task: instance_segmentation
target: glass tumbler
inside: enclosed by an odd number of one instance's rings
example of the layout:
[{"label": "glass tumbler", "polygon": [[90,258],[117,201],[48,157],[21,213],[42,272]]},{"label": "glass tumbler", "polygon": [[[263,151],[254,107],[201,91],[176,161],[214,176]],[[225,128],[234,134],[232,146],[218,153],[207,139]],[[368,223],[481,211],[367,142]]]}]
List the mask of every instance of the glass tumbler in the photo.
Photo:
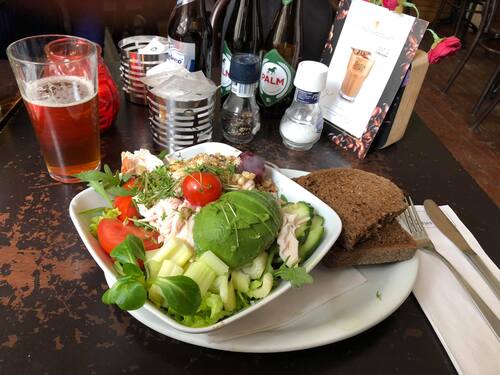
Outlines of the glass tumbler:
[{"label": "glass tumbler", "polygon": [[[74,175],[82,171],[100,169],[100,156],[98,106],[98,58],[96,45],[87,39],[63,35],[39,35],[18,40],[7,47],[7,54],[36,135],[49,173],[53,179],[66,183],[78,182]],[[54,51],[65,58],[53,59]]]}]

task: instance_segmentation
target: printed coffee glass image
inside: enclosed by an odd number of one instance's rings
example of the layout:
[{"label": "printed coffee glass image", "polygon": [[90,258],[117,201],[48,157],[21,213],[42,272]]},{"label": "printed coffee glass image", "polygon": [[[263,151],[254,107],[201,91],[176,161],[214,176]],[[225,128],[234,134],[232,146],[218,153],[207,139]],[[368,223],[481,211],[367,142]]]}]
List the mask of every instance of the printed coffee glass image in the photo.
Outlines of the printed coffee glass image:
[{"label": "printed coffee glass image", "polygon": [[62,35],[42,35],[20,39],[7,47],[7,54],[41,149],[49,174],[53,179],[66,183],[79,182],[73,175],[86,170],[98,169],[100,165],[100,156],[97,87],[98,60],[96,45],[85,39]]},{"label": "printed coffee glass image", "polygon": [[370,72],[374,62],[371,52],[359,49],[353,48],[349,60],[344,78],[339,93],[341,97],[349,101],[354,101]]}]

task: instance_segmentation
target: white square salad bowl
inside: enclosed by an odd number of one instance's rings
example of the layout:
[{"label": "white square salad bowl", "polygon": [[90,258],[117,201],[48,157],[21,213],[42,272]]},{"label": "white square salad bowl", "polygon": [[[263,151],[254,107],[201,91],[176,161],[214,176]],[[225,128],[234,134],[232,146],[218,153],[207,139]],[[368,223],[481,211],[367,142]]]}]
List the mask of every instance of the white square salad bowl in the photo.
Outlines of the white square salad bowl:
[{"label": "white square salad bowl", "polygon": [[[342,227],[341,220],[335,211],[311,193],[274,168],[270,168],[265,172],[270,175],[278,189],[279,194],[283,194],[290,202],[303,201],[308,202],[324,219],[324,235],[321,243],[303,265],[307,272],[311,271],[320,261],[332,246],[340,234]],[[88,188],[75,196],[72,200],[69,207],[70,216],[81,238],[90,254],[109,279],[116,281],[117,275],[113,267],[113,262],[107,253],[102,249],[97,240],[89,231],[89,219],[79,213],[90,209],[107,206],[106,201],[92,189]],[[212,325],[200,328],[193,328],[182,325],[170,317],[155,306],[148,300],[143,307],[160,319],[166,324],[180,331],[188,333],[208,333],[241,319],[274,300],[291,288],[291,283],[282,281],[269,295],[237,313],[222,320]],[[237,149],[226,144],[211,142],[190,147],[169,156],[171,157],[185,159],[191,158],[200,153],[207,153],[211,154],[218,153],[228,156],[237,156],[242,152]]]}]

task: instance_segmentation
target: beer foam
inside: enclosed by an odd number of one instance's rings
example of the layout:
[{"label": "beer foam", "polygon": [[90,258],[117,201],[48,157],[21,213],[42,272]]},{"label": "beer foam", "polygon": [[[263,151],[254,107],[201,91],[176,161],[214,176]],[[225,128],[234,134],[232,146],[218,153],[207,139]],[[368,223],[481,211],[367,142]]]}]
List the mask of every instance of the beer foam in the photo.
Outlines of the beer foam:
[{"label": "beer foam", "polygon": [[76,76],[52,76],[32,82],[27,85],[25,92],[24,99],[33,104],[48,107],[64,107],[70,105],[75,105],[85,103],[95,96],[92,83],[89,81]]}]

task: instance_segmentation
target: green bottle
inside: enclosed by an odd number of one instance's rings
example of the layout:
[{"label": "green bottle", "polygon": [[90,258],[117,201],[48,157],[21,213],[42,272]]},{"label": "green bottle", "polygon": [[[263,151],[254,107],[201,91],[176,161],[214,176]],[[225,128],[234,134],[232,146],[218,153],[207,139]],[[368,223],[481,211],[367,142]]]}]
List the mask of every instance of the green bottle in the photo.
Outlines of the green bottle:
[{"label": "green bottle", "polygon": [[234,0],[234,6],[230,17],[225,35],[224,42],[222,60],[222,74],[221,78],[222,92],[223,96],[229,93],[231,89],[231,81],[229,78],[229,71],[231,63],[231,58],[234,53],[250,53],[258,55],[262,45],[262,25],[260,11],[260,0]]},{"label": "green bottle", "polygon": [[282,0],[281,7],[275,19],[270,33],[266,41],[264,48],[258,99],[261,110],[264,116],[273,117],[277,117],[281,116],[291,103],[293,99],[294,91],[293,81],[295,76],[295,72],[302,55],[303,34],[302,19],[302,0]]}]

